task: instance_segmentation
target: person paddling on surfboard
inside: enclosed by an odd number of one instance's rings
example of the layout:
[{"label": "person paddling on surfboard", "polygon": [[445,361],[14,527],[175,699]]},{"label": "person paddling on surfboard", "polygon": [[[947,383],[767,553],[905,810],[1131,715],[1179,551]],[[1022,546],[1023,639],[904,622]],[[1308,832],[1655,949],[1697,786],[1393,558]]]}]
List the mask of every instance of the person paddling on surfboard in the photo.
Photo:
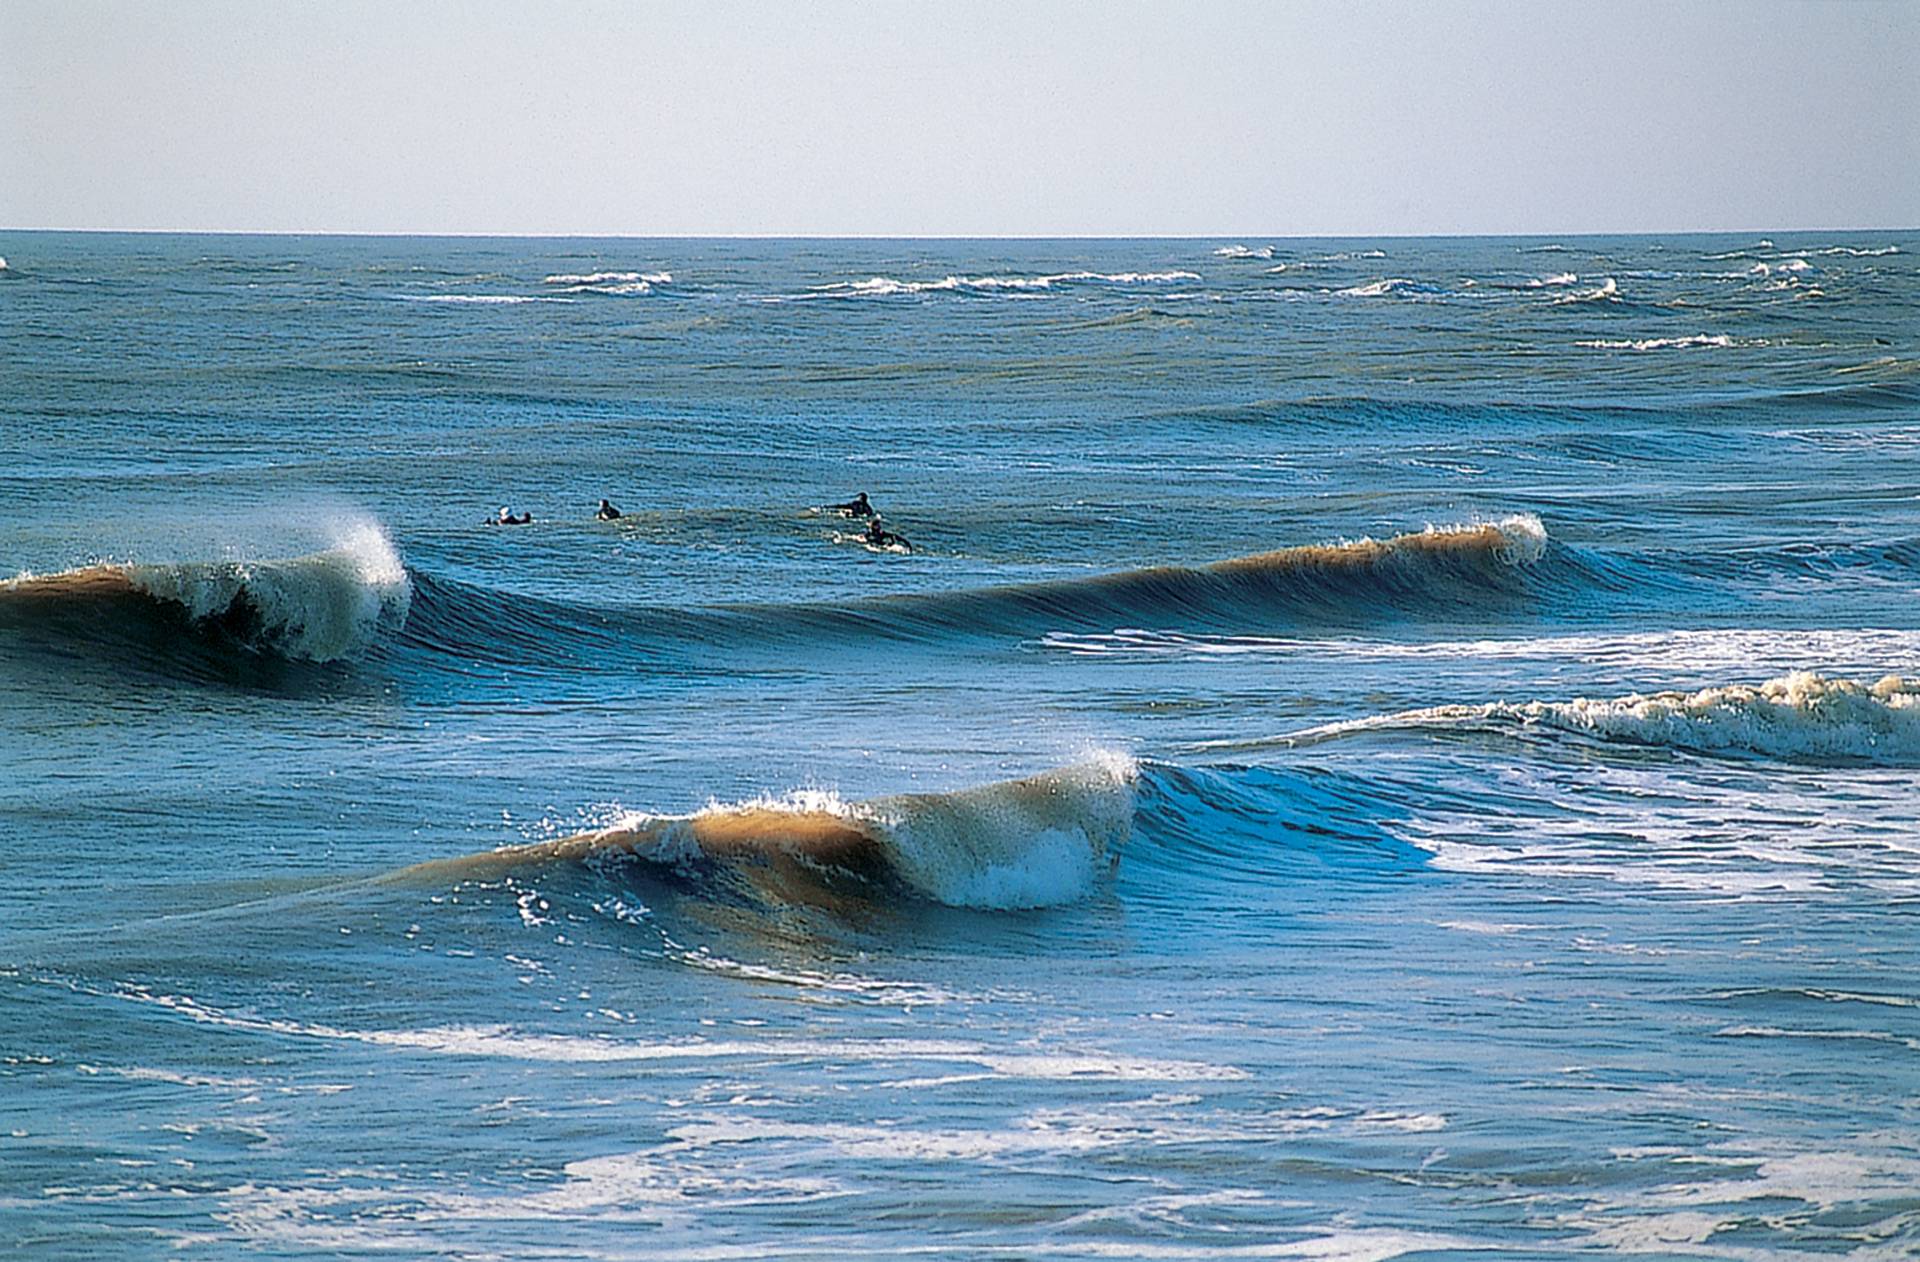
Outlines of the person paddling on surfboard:
[{"label": "person paddling on surfboard", "polygon": [[530,512],[515,516],[507,506],[501,506],[496,516],[486,519],[486,525],[517,525],[528,524],[533,520]]},{"label": "person paddling on surfboard", "polygon": [[610,521],[622,518],[621,512],[606,499],[602,498],[599,502],[596,519],[602,521]]},{"label": "person paddling on surfboard", "polygon": [[869,501],[867,493],[863,491],[849,502],[829,506],[829,511],[838,511],[843,517],[872,519],[878,516]]},{"label": "person paddling on surfboard", "polygon": [[912,552],[912,545],[901,535],[884,529],[877,514],[869,520],[867,529],[863,541],[871,547],[878,548],[898,547],[908,552]]}]

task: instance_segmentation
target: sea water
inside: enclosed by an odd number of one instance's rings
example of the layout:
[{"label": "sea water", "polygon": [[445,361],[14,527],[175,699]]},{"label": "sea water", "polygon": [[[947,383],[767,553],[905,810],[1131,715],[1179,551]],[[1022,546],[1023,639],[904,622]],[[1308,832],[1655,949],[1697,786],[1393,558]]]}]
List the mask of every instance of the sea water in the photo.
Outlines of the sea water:
[{"label": "sea water", "polygon": [[[1370,241],[684,241],[9,234],[0,243],[0,1119],[0,1240],[21,1257],[1312,1257],[1911,1257],[1920,1247],[1920,245],[1913,233]],[[832,506],[863,490],[912,550],[873,549]]]}]

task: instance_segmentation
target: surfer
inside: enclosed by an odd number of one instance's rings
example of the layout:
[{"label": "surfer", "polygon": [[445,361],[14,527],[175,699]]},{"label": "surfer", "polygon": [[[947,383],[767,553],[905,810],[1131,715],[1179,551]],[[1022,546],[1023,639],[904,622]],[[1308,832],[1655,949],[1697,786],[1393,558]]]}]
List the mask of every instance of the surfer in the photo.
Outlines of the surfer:
[{"label": "surfer", "polygon": [[911,543],[900,535],[883,528],[879,518],[876,514],[869,521],[863,540],[868,546],[881,549],[896,547],[908,552],[913,551]]},{"label": "surfer", "polygon": [[529,524],[533,519],[530,512],[525,513],[515,516],[508,507],[502,506],[496,515],[485,520],[487,525],[518,525]]},{"label": "surfer", "polygon": [[595,515],[598,521],[611,521],[621,519],[622,513],[606,499],[602,498],[599,502],[598,510]]},{"label": "surfer", "polygon": [[838,511],[843,517],[874,519],[878,516],[869,501],[867,493],[863,491],[849,502],[829,506],[829,511]]}]

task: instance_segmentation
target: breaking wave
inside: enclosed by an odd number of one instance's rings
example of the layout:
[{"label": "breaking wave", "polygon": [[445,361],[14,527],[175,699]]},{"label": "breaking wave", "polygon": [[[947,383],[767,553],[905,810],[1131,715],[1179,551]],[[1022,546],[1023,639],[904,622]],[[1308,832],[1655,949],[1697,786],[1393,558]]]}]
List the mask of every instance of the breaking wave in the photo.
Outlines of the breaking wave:
[{"label": "breaking wave", "polygon": [[915,281],[876,276],[865,280],[837,282],[814,286],[798,297],[836,298],[883,297],[936,292],[1042,291],[1073,284],[1133,285],[1162,284],[1202,279],[1196,272],[1183,271],[1104,273],[1080,271],[1033,276],[1003,275],[964,276],[949,275],[937,280]]},{"label": "breaking wave", "polygon": [[[1592,289],[1567,294],[1555,299],[1556,304],[1568,304],[1594,302],[1608,302],[1619,301],[1619,293],[1617,283],[1614,278],[1608,277],[1598,286]],[[1571,283],[1578,278],[1574,277],[1563,283]],[[1556,278],[1552,283],[1562,283]]]},{"label": "breaking wave", "polygon": [[1212,253],[1218,257],[1232,259],[1272,260],[1274,256],[1274,249],[1271,245],[1254,248],[1239,244],[1217,247]]},{"label": "breaking wave", "polygon": [[673,278],[670,272],[606,271],[597,271],[584,274],[552,274],[543,278],[543,283],[562,285],[585,285],[621,282],[671,283]]},{"label": "breaking wave", "polygon": [[1737,346],[1757,344],[1749,341],[1739,341],[1728,335],[1698,335],[1645,339],[1613,339],[1585,340],[1574,343],[1578,347],[1590,349],[1645,351],[1690,348],[1733,348]]},{"label": "breaking wave", "polygon": [[287,559],[202,561],[165,564],[101,563],[45,575],[24,574],[0,583],[0,628],[28,627],[69,632],[78,638],[110,632],[166,640],[184,632],[235,643],[249,651],[320,663],[354,657],[365,651],[381,631],[404,624],[412,596],[407,571],[383,530],[369,522],[343,529],[332,545],[323,551]]},{"label": "breaking wave", "polygon": [[1740,751],[1781,759],[1837,760],[1899,765],[1920,764],[1920,679],[1891,675],[1871,684],[1799,671],[1755,685],[1725,685],[1689,693],[1674,691],[1606,699],[1442,706],[1310,728],[1283,739],[1292,744],[1312,743],[1362,731],[1399,728],[1541,727],[1611,740],[1708,752]]},{"label": "breaking wave", "polygon": [[951,906],[988,909],[1030,908],[1073,901],[1089,893],[1097,876],[1112,865],[1131,830],[1137,765],[1121,754],[1102,754],[1088,761],[1035,776],[946,793],[904,794],[848,803],[832,793],[809,791],[707,807],[688,815],[632,814],[594,832],[409,867],[392,880],[480,880],[533,865],[635,860],[700,880],[716,870],[770,873],[791,888],[838,876],[868,883],[895,884],[922,898]]},{"label": "breaking wave", "polygon": [[1359,297],[1380,297],[1402,292],[1432,292],[1432,287],[1423,285],[1406,278],[1386,278],[1365,284],[1342,288],[1331,291],[1337,295]]},{"label": "breaking wave", "polygon": [[562,303],[576,301],[567,297],[543,295],[488,294],[395,294],[396,299],[411,302],[456,305],[519,305],[535,303]]},{"label": "breaking wave", "polygon": [[1392,537],[1286,548],[1195,567],[1165,566],[1027,584],[825,602],[666,608],[581,607],[498,592],[427,574],[417,574],[415,609],[402,634],[404,643],[450,661],[513,660],[548,668],[601,670],[656,666],[669,659],[685,666],[758,647],[826,655],[845,645],[867,654],[885,642],[916,644],[970,636],[1038,636],[1057,631],[1137,626],[1249,629],[1322,618],[1369,622],[1401,612],[1483,604],[1527,592],[1524,572],[1546,552],[1547,534],[1537,517],[1518,515],[1496,522],[1440,527]]},{"label": "breaking wave", "polygon": [[543,278],[543,284],[558,287],[560,293],[597,293],[621,296],[648,294],[657,285],[671,284],[674,278],[670,272],[610,271],[597,271],[583,274],[553,274]]}]

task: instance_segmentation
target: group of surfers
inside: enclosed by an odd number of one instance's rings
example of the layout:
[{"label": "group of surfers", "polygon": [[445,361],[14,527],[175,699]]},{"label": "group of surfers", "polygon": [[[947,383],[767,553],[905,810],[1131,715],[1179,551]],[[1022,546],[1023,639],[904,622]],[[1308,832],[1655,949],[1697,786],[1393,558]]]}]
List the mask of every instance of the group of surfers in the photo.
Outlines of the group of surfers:
[{"label": "group of surfers", "polygon": [[[861,541],[870,547],[884,549],[896,548],[910,553],[913,547],[905,537],[884,527],[880,515],[871,504],[867,493],[862,491],[852,501],[828,506],[825,511],[836,512],[845,518],[866,520],[866,529]],[[496,514],[485,519],[484,524],[492,526],[529,525],[534,519],[530,512],[514,514],[508,506],[502,506]],[[624,514],[607,499],[601,498],[594,518],[602,522],[620,520]]]},{"label": "group of surfers", "polygon": [[853,500],[840,504],[828,506],[827,511],[838,512],[841,516],[854,519],[865,519],[867,526],[862,541],[872,548],[897,548],[910,553],[913,549],[909,541],[903,536],[884,528],[880,514],[873,508],[866,492],[862,491]]},{"label": "group of surfers", "polygon": [[[506,506],[502,506],[495,515],[484,519],[483,524],[491,526],[506,526],[530,524],[534,519],[530,512],[515,514]],[[601,521],[619,520],[623,514],[606,499],[601,498],[594,519]]]}]

